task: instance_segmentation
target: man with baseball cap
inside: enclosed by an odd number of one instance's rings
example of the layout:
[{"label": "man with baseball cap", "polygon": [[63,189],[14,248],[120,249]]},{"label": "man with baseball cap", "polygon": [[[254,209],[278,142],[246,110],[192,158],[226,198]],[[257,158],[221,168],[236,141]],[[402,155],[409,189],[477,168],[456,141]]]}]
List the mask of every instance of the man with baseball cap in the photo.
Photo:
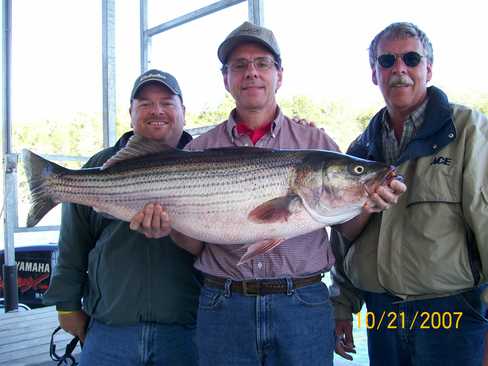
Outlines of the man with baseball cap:
[{"label": "man with baseball cap", "polygon": [[229,34],[219,47],[217,53],[219,59],[224,66],[227,63],[229,55],[238,45],[246,42],[258,44],[264,47],[272,53],[273,57],[278,64],[281,65],[281,59],[279,47],[275,37],[272,31],[266,28],[257,26],[247,21],[244,23]]},{"label": "man with baseball cap", "polygon": [[[257,256],[243,265],[237,265],[247,246],[229,246],[197,242],[189,249],[198,256],[195,265],[204,275],[205,280],[200,297],[197,321],[197,342],[200,366],[253,365],[332,365],[335,342],[334,323],[328,289],[321,280],[322,274],[330,269],[334,262],[326,231],[323,229],[284,241],[271,251]],[[283,114],[276,101],[276,92],[281,87],[283,71],[278,43],[269,29],[246,22],[229,34],[218,49],[218,56],[222,64],[222,74],[225,87],[235,100],[236,106],[227,120],[189,143],[185,149],[194,150],[223,147],[248,146],[274,148],[339,150],[334,141],[321,129],[296,123]],[[392,187],[380,187],[361,218],[388,207],[406,187],[397,181]],[[160,222],[160,218],[147,209],[144,218],[139,216],[133,219],[130,227],[144,231],[152,238],[170,233],[153,225]],[[344,234],[351,238],[361,228],[354,222],[343,226]],[[180,234],[179,244],[184,244]]]},{"label": "man with baseball cap", "polygon": [[178,83],[174,76],[168,73],[156,69],[152,69],[145,72],[138,77],[135,82],[131,94],[131,103],[133,100],[139,91],[140,91],[141,87],[151,82],[155,82],[156,84],[160,84],[165,87],[173,94],[179,96],[182,103],[182,93]]},{"label": "man with baseball cap", "polygon": [[[79,337],[84,343],[80,364],[85,366],[162,365],[197,365],[197,354],[194,342],[196,315],[200,279],[193,268],[194,256],[175,245],[169,236],[161,240],[151,239],[129,229],[128,223],[100,215],[90,207],[74,204],[65,204],[63,209],[59,243],[59,257],[49,288],[44,297],[45,304],[56,305],[61,327],[68,332]],[[130,143],[131,136],[136,135],[160,141],[170,146],[182,148],[192,137],[184,131],[185,113],[181,91],[177,81],[171,74],[157,70],[149,70],[138,77],[131,92],[130,105],[131,126],[133,130],[124,134],[115,145],[97,153],[86,163],[85,167],[98,167]]]}]

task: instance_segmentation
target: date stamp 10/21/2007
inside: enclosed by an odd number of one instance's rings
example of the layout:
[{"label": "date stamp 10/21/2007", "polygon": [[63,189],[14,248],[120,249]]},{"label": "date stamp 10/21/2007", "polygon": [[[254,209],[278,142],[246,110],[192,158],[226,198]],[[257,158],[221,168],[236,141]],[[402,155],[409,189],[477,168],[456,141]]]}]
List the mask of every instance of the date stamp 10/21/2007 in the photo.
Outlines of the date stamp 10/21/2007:
[{"label": "date stamp 10/21/2007", "polygon": [[365,327],[371,330],[375,329],[378,330],[382,328],[394,330],[397,329],[407,329],[411,330],[416,329],[443,329],[447,330],[454,329],[459,329],[460,324],[463,313],[461,312],[437,312],[417,311],[410,316],[404,312],[385,311],[378,313],[367,311],[366,312],[354,314],[356,315],[357,328]]}]

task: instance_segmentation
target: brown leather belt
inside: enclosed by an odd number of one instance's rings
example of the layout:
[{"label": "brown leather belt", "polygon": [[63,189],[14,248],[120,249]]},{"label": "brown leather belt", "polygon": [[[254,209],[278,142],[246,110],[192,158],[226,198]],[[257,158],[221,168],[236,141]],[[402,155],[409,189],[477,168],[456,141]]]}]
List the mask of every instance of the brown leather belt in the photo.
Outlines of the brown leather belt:
[{"label": "brown leather belt", "polygon": [[[287,279],[271,279],[269,280],[260,280],[238,281],[231,281],[230,287],[230,291],[250,296],[255,296],[282,293],[288,293]],[[313,276],[301,278],[292,278],[291,280],[293,285],[292,289],[300,288],[309,285],[316,283],[321,281],[323,275],[319,274]],[[225,289],[226,279],[209,275],[205,275],[205,285],[215,288]]]}]

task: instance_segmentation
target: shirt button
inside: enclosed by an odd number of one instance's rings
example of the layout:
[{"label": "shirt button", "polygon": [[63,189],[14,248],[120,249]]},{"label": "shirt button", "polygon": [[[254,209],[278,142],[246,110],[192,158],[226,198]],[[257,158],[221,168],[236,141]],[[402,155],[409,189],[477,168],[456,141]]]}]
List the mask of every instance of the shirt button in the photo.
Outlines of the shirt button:
[{"label": "shirt button", "polygon": [[454,134],[453,133],[449,133],[448,137],[452,139],[454,136]]},{"label": "shirt button", "polygon": [[435,144],[435,146],[434,144],[432,148],[435,149],[433,150],[437,149],[438,146]]},{"label": "shirt button", "polygon": [[258,262],[257,267],[259,268],[257,269],[262,269],[263,265],[262,262]]}]

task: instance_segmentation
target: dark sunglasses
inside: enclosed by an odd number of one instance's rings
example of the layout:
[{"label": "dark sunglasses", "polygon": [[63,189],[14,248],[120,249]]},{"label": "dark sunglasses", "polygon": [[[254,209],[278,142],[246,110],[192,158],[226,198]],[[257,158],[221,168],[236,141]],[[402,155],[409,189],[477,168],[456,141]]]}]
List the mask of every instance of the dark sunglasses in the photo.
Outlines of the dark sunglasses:
[{"label": "dark sunglasses", "polygon": [[396,61],[397,57],[401,57],[405,65],[409,67],[416,67],[420,62],[423,56],[415,51],[411,51],[400,55],[391,54],[389,53],[378,56],[377,61],[382,67],[387,69],[393,67]]}]

